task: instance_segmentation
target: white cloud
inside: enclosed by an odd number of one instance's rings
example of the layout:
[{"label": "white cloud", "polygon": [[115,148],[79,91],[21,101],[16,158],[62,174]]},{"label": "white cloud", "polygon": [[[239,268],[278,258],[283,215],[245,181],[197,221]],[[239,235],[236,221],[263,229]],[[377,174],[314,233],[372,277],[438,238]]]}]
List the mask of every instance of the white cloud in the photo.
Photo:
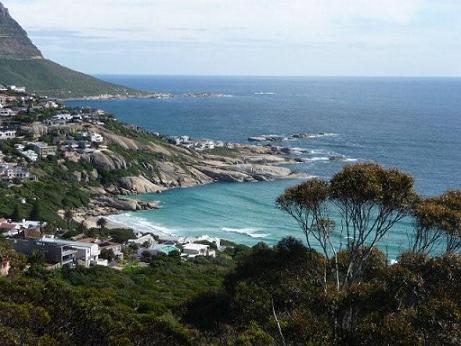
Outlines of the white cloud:
[{"label": "white cloud", "polygon": [[461,57],[457,34],[461,31],[461,0],[77,0],[3,0],[4,5],[10,8],[13,15],[31,34],[46,56],[75,68],[96,72],[151,73],[188,73],[245,74],[254,71],[259,74],[442,74],[459,73]]},{"label": "white cloud", "polygon": [[[322,39],[337,35],[337,27],[356,19],[371,19],[400,24],[406,24],[424,4],[424,0],[327,0],[146,0],[78,0],[36,0],[32,1],[16,0],[4,1],[12,12],[28,29],[65,30],[79,32],[83,35],[92,35],[118,39],[140,39],[149,40],[154,36],[169,40],[185,41],[192,40],[200,42],[242,39],[287,40],[297,42],[303,42],[318,38]],[[174,30],[174,28],[183,28],[186,30]]]}]

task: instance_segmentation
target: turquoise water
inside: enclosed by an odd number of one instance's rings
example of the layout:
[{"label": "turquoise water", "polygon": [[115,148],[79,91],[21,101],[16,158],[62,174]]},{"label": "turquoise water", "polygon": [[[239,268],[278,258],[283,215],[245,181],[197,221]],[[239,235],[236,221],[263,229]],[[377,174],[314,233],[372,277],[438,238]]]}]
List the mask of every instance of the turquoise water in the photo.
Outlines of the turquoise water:
[{"label": "turquoise water", "polygon": [[[196,138],[207,138],[241,142],[246,142],[247,137],[269,133],[287,135],[299,132],[325,132],[332,135],[310,140],[283,142],[282,146],[301,147],[308,151],[300,156],[304,162],[294,168],[309,175],[327,178],[340,169],[345,162],[332,162],[327,158],[342,154],[348,162],[373,161],[389,166],[397,166],[415,176],[415,187],[421,194],[430,195],[461,187],[461,79],[367,78],[232,78],[172,77],[134,77],[104,76],[108,80],[148,90],[171,92],[179,96],[166,100],[70,101],[71,106],[87,105],[104,109],[115,114],[119,119],[170,135],[189,135]],[[159,230],[180,235],[212,235],[251,245],[260,241],[272,243],[287,235],[300,235],[295,224],[286,216],[275,208],[275,198],[297,180],[249,184],[215,184],[196,188],[170,191],[163,194],[143,197],[162,201],[162,210],[116,216],[117,220],[144,229]],[[398,225],[386,241],[386,247],[391,254],[405,248],[408,222]],[[212,92],[226,94],[227,97],[193,98],[180,96],[184,92]]]}]

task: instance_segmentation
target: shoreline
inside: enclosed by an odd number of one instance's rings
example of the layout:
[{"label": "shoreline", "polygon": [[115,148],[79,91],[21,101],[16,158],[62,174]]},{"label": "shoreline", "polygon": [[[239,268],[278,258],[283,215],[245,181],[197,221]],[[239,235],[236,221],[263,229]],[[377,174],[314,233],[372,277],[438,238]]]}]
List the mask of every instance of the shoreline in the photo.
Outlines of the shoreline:
[{"label": "shoreline", "polygon": [[[103,218],[107,221],[106,228],[110,229],[123,228],[131,228],[134,232],[138,231],[144,233],[149,233],[160,237],[160,239],[166,241],[170,240],[177,241],[181,238],[196,238],[195,236],[179,235],[162,231],[158,229],[152,230],[140,229],[136,229],[136,226],[132,226],[128,223],[121,222],[113,219],[116,217],[125,214],[131,213],[136,214],[141,211],[146,211],[150,210],[154,211],[161,208],[159,201],[155,201],[156,205],[155,208],[139,210],[114,210],[103,213],[89,216],[82,213],[73,218],[79,220],[79,222],[83,221],[88,228],[98,228],[97,223],[98,219]],[[218,181],[186,187],[175,187],[167,189],[160,193],[182,189],[190,189],[197,188],[212,184],[220,184],[225,182]],[[299,175],[288,178],[271,180],[273,182],[280,180],[294,180],[292,181],[309,179],[310,176],[306,175]],[[139,201],[135,196],[146,195],[152,195],[155,193],[144,193],[142,194],[135,194],[122,196],[123,200]],[[246,184],[244,183],[231,183],[234,184]],[[235,241],[230,240],[235,243],[240,244]],[[253,182],[257,184],[261,182]],[[206,237],[206,234],[201,235]]]}]

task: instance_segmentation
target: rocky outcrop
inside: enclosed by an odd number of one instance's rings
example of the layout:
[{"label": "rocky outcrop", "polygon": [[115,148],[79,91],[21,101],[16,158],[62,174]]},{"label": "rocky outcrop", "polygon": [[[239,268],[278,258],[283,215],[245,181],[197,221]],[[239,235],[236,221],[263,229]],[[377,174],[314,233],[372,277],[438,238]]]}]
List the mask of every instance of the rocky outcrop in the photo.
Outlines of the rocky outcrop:
[{"label": "rocky outcrop", "polygon": [[48,130],[47,126],[41,123],[37,122],[33,122],[32,124],[28,125],[22,125],[19,127],[19,131],[21,134],[29,136],[34,138],[38,138],[43,136],[47,134]]},{"label": "rocky outcrop", "polygon": [[203,173],[211,178],[216,181],[229,182],[251,182],[256,180],[249,175],[244,173],[238,172],[233,170],[207,166],[200,166],[196,168]]},{"label": "rocky outcrop", "polygon": [[254,164],[238,164],[231,167],[231,169],[241,173],[246,174],[250,176],[254,179],[260,181],[272,180],[279,179],[287,178],[292,176],[292,171],[288,168],[284,167],[280,167],[268,165]]},{"label": "rocky outcrop", "polygon": [[289,168],[266,165],[252,164],[237,164],[235,165],[203,166],[196,167],[202,172],[217,181],[232,182],[244,182],[265,181],[295,177]]},{"label": "rocky outcrop", "polygon": [[107,208],[110,209],[109,215],[115,211],[134,211],[154,209],[158,208],[159,205],[158,202],[150,201],[141,201],[133,199],[127,199],[115,198],[107,196],[100,196],[93,200],[91,203],[92,208],[95,210],[103,208]]},{"label": "rocky outcrop", "polygon": [[158,177],[154,178],[154,183],[168,187],[188,187],[211,182],[214,180],[205,174],[202,171],[191,165],[187,167],[172,162],[163,162],[157,162],[156,165],[158,172]]},{"label": "rocky outcrop", "polygon": [[157,185],[153,183],[144,177],[142,176],[131,176],[129,177],[124,177],[119,180],[119,186],[123,189],[132,193],[140,193],[138,194],[147,193],[158,193],[164,191],[166,188],[163,186]]},{"label": "rocky outcrop", "polygon": [[117,154],[109,151],[99,152],[95,152],[90,154],[86,154],[82,155],[82,159],[89,162],[99,171],[107,172],[112,170],[125,169],[127,168],[127,163],[123,156]]}]

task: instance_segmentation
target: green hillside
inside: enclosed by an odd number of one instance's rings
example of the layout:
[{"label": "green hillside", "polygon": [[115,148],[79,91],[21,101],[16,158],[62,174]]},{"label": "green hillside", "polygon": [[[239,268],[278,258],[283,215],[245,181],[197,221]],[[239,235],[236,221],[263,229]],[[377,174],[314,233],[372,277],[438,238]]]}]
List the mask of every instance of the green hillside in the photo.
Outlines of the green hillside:
[{"label": "green hillside", "polygon": [[63,98],[70,98],[86,96],[91,96],[103,94],[135,94],[137,91],[127,88],[102,81],[90,76],[77,72],[45,59],[35,60],[13,60],[0,58],[0,84],[25,86],[30,91],[45,95]]},{"label": "green hillside", "polygon": [[133,95],[141,92],[127,88],[102,81],[90,76],[66,68],[44,58],[40,51],[29,38],[25,30],[11,16],[8,10],[0,3],[0,84],[26,86],[29,91],[49,96],[64,98],[73,98],[87,96],[97,96],[103,94],[122,95],[129,94]]}]

